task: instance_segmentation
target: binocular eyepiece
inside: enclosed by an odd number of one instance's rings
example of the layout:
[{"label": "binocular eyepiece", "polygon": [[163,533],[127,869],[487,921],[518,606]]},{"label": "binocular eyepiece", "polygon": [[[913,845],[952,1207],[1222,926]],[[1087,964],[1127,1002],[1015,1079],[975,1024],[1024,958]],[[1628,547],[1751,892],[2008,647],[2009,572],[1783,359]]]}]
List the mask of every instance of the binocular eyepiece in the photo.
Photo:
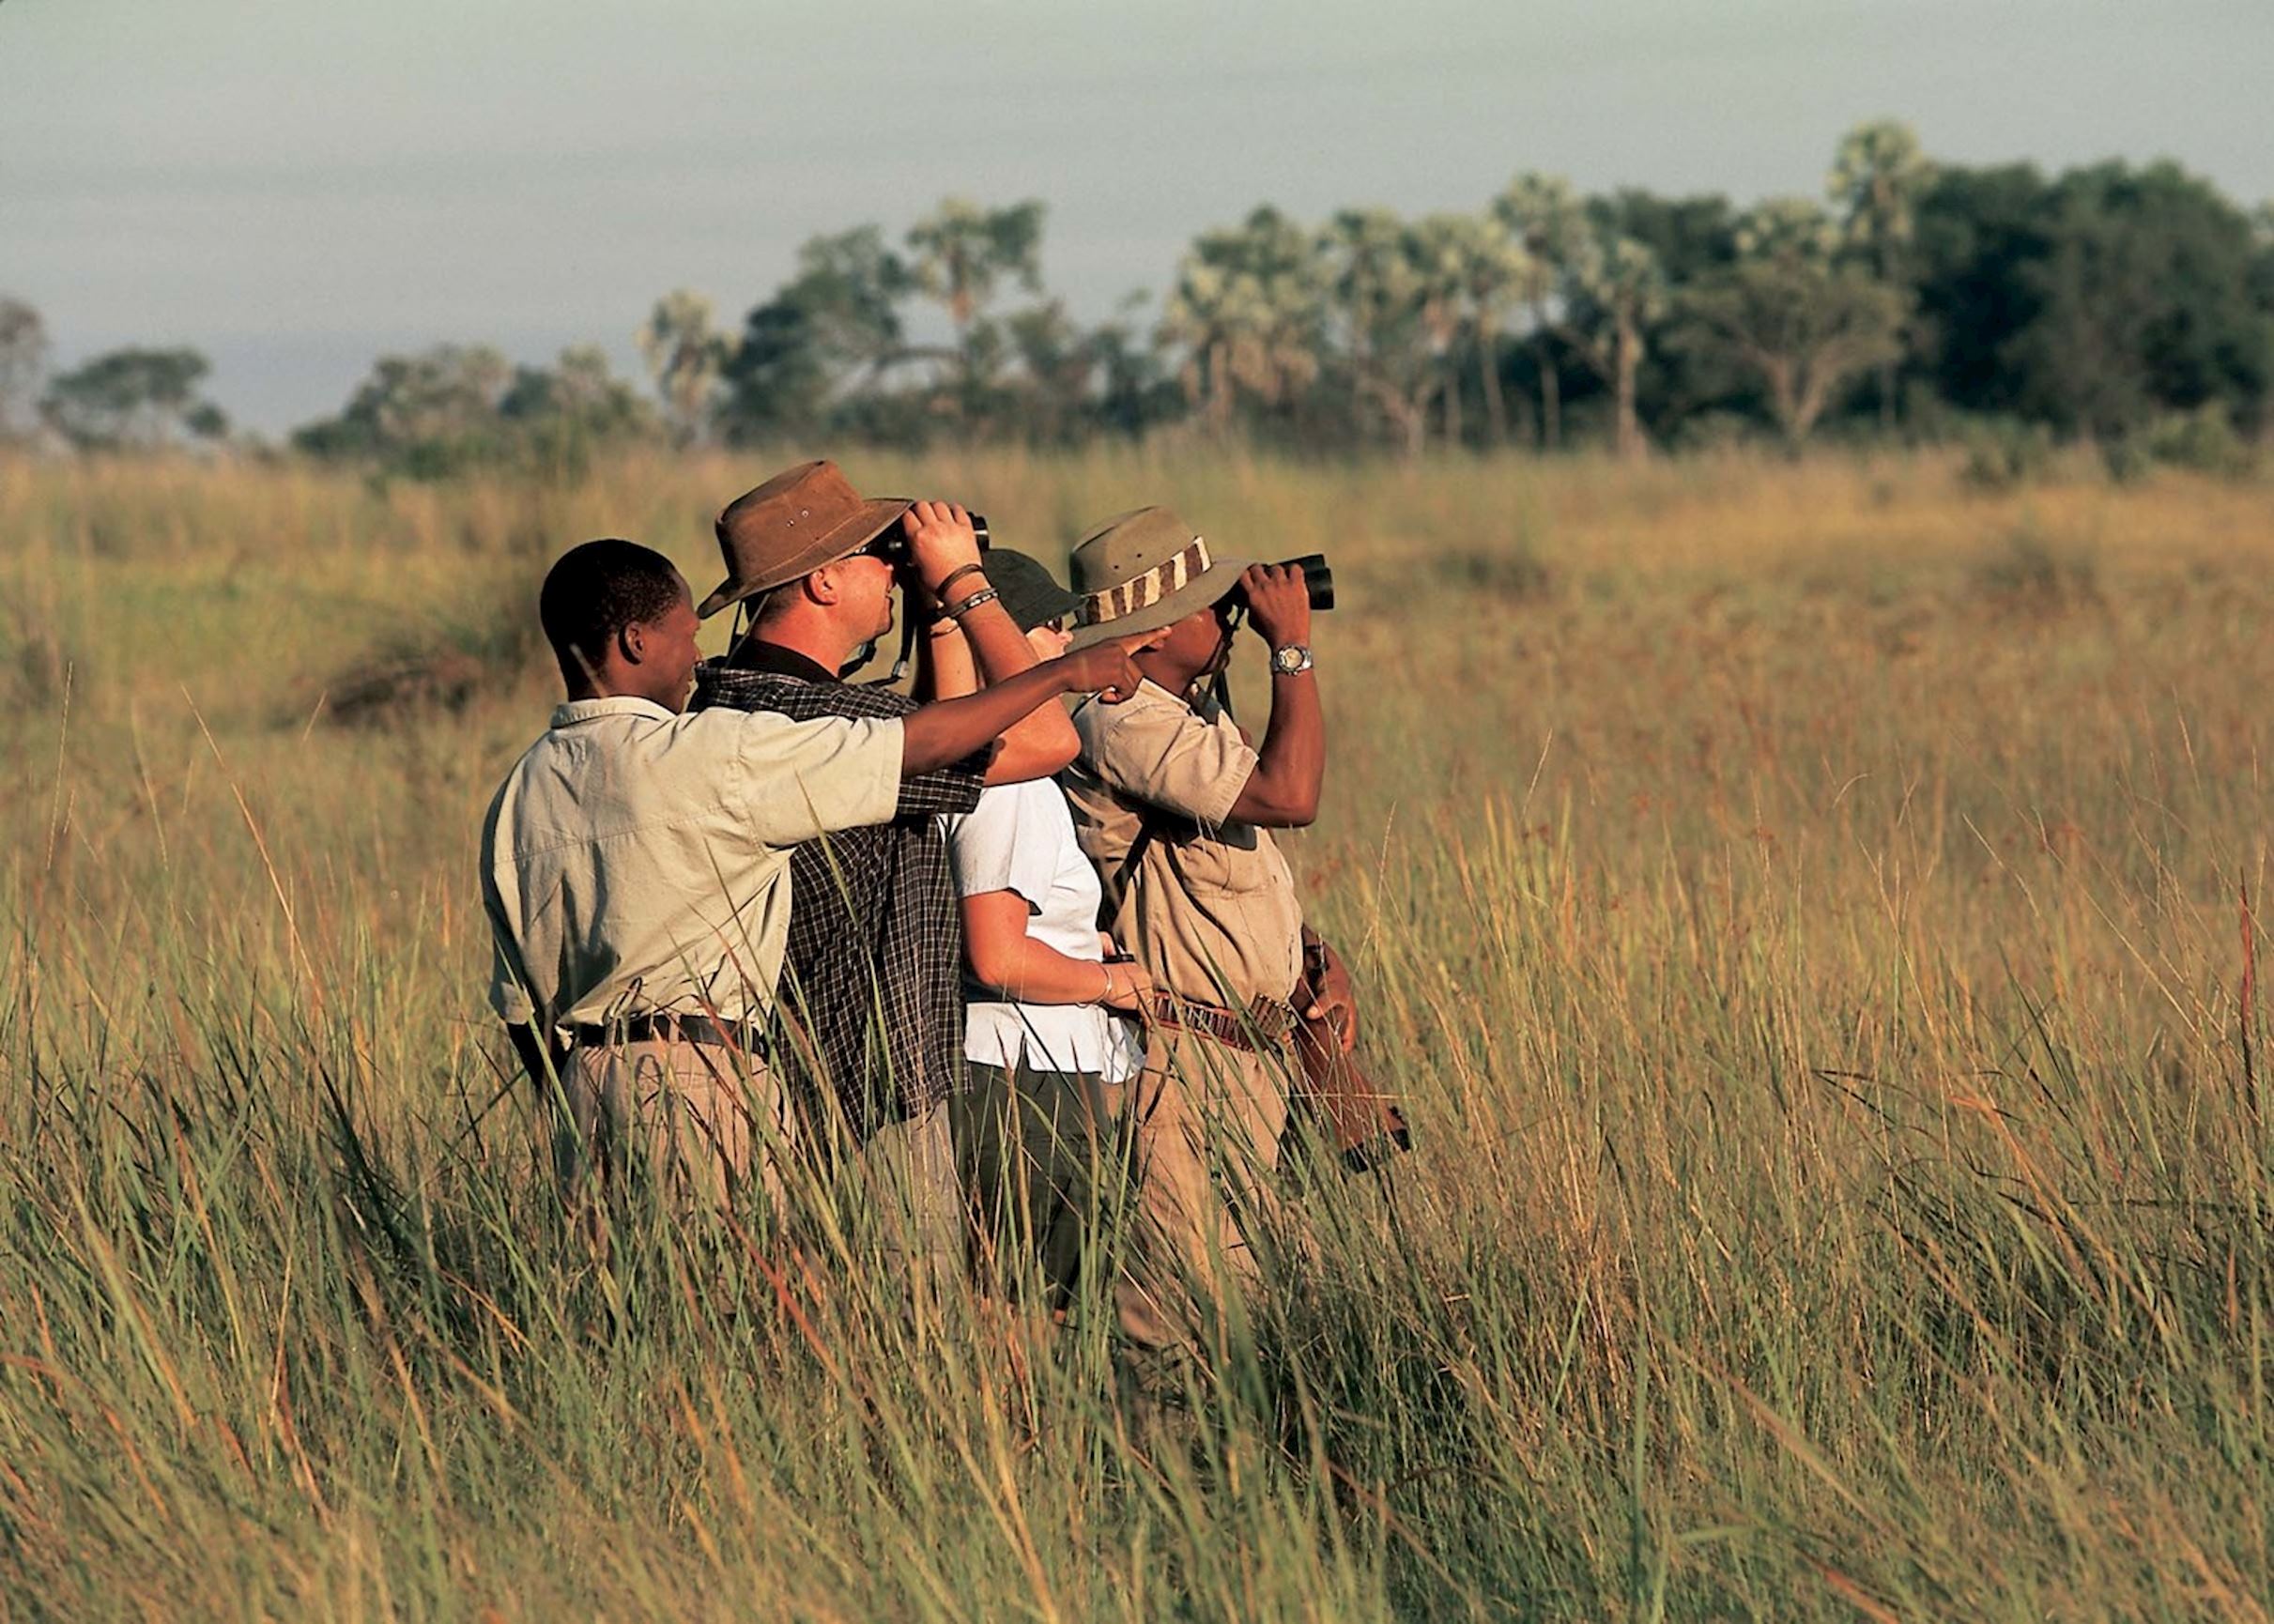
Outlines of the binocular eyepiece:
[{"label": "binocular eyepiece", "polygon": [[[1330,611],[1336,605],[1332,573],[1324,554],[1311,554],[1283,561],[1280,567],[1300,569],[1311,609],[1314,612]],[[1244,589],[1236,589],[1228,600],[1243,610],[1248,606]]]}]

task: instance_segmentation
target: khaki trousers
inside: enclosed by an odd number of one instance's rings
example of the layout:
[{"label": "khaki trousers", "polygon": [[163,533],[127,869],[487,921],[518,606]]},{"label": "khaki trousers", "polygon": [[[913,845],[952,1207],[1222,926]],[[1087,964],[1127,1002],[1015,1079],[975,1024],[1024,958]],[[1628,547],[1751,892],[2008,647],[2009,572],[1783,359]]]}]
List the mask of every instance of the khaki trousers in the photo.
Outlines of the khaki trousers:
[{"label": "khaki trousers", "polygon": [[1183,1030],[1155,1027],[1150,1034],[1145,1071],[1133,1082],[1103,1091],[1124,1124],[1136,1191],[1128,1241],[1129,1258],[1114,1285],[1116,1320],[1123,1338],[1143,1350],[1183,1347],[1196,1340],[1205,1310],[1254,1285],[1260,1273],[1251,1237],[1271,1216],[1277,1203],[1270,1185],[1289,1109],[1283,1069],[1292,1056],[1257,1055]]},{"label": "khaki trousers", "polygon": [[726,1206],[742,1188],[754,1183],[778,1214],[796,1201],[839,1199],[861,1231],[912,1277],[925,1274],[943,1289],[961,1264],[963,1228],[949,1118],[944,1107],[886,1126],[855,1146],[833,1125],[804,1123],[776,1075],[755,1053],[673,1039],[573,1048],[561,1080],[569,1114],[555,1141],[556,1170],[573,1200],[596,1180],[605,1187],[634,1179],[660,1180],[671,1200]]},{"label": "khaki trousers", "polygon": [[632,1178],[660,1180],[674,1196],[724,1206],[734,1188],[755,1176],[775,1199],[781,1192],[775,1157],[788,1141],[790,1125],[783,1090],[757,1055],[671,1038],[572,1048],[561,1079],[568,1117],[555,1136],[556,1169],[571,1196],[581,1194],[592,1179],[609,1185]]}]

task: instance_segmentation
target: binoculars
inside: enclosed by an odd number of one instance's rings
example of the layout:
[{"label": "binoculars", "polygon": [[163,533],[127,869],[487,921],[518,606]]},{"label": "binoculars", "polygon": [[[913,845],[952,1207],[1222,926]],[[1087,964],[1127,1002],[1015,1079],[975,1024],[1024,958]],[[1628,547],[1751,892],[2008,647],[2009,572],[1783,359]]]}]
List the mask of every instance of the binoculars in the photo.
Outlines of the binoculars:
[{"label": "binoculars", "polygon": [[[861,551],[881,559],[897,569],[909,565],[912,561],[908,537],[899,525],[894,524]],[[990,550],[991,540],[991,530],[984,515],[973,511],[967,515],[976,536],[978,550],[983,554]]]},{"label": "binoculars", "polygon": [[[1314,612],[1332,610],[1336,602],[1331,570],[1324,554],[1313,554],[1283,561],[1281,567],[1300,569],[1311,609]],[[1244,610],[1247,606],[1245,590],[1236,589],[1226,601]]]}]

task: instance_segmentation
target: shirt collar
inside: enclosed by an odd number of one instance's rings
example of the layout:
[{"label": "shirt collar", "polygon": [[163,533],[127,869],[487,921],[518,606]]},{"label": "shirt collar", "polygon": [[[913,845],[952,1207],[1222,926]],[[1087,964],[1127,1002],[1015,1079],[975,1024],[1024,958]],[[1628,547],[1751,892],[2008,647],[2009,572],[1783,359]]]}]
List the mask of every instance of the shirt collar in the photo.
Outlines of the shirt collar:
[{"label": "shirt collar", "polygon": [[801,651],[749,636],[730,655],[717,663],[722,669],[786,676],[815,683],[837,683],[839,680],[837,675]]},{"label": "shirt collar", "polygon": [[673,720],[674,712],[654,701],[636,696],[608,696],[563,702],[555,708],[549,726],[558,730],[609,715],[629,715],[665,721]]}]

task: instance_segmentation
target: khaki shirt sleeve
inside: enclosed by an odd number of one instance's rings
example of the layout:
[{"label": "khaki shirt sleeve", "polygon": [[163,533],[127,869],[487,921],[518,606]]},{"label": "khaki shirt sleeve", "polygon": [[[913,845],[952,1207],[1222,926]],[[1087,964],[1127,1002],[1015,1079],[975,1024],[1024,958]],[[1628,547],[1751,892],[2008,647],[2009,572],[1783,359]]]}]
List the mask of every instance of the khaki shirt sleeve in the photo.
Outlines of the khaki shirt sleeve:
[{"label": "khaki shirt sleeve", "polygon": [[1091,768],[1107,786],[1129,797],[1212,827],[1230,822],[1232,808],[1258,764],[1258,755],[1231,726],[1212,725],[1178,702],[1139,697],[1116,707],[1095,702],[1085,706],[1076,721]]},{"label": "khaki shirt sleeve", "polygon": [[499,881],[497,845],[503,793],[486,814],[483,835],[481,886],[484,912],[490,930],[493,949],[489,1001],[493,1009],[507,1025],[532,1024],[535,1013],[518,939]]},{"label": "khaki shirt sleeve", "polygon": [[891,822],[899,807],[904,731],[900,720],[825,718],[800,722],[772,712],[706,712],[733,721],[742,730],[738,758],[745,813],[753,835],[770,847],[789,847],[828,833]]}]

